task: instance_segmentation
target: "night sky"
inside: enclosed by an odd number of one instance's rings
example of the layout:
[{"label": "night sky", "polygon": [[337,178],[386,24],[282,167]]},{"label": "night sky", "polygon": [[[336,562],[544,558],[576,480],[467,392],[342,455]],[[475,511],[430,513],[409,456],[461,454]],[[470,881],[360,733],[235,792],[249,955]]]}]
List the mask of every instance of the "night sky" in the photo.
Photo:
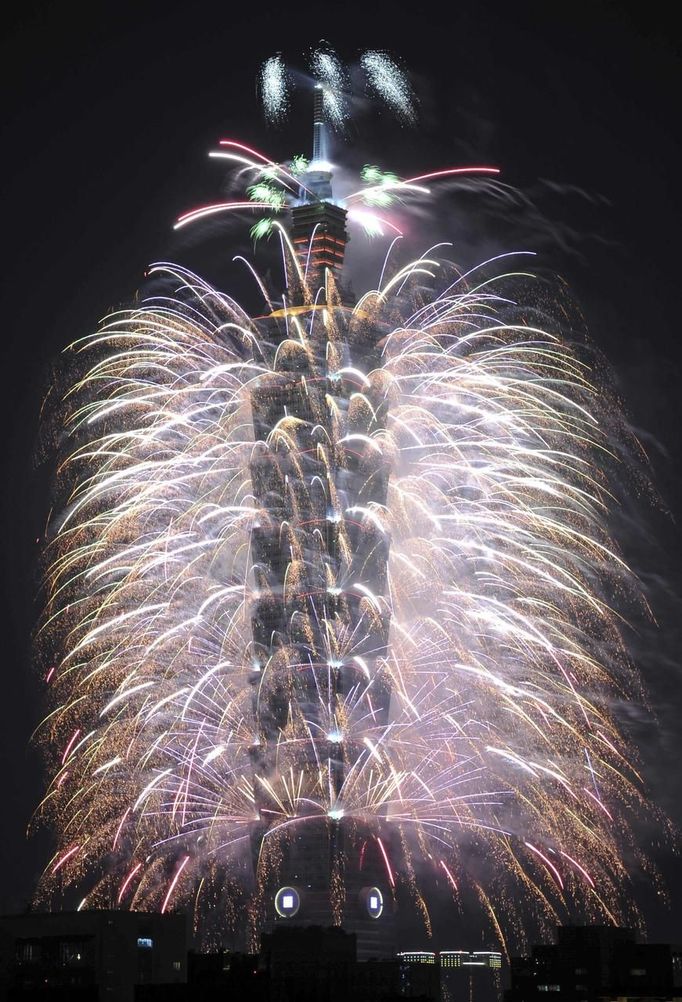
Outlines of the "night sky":
[{"label": "night sky", "polygon": [[[293,139],[266,129],[256,101],[255,76],[263,59],[277,51],[302,66],[306,48],[325,37],[350,62],[365,48],[386,48],[410,70],[421,103],[421,126],[413,132],[367,115],[358,121],[352,140],[369,159],[397,172],[479,162],[500,165],[504,180],[529,196],[529,209],[495,226],[487,216],[478,235],[470,201],[458,221],[456,200],[450,208],[464,253],[476,246],[538,250],[544,267],[562,275],[584,312],[591,339],[608,358],[628,417],[649,454],[658,502],[633,497],[624,549],[641,576],[659,627],[641,626],[634,647],[657,719],[633,710],[629,724],[641,753],[653,798],[677,824],[682,824],[682,583],[679,517],[682,510],[682,398],[678,308],[680,207],[679,152],[680,39],[667,4],[655,2],[398,4],[321,2],[314,5],[147,2],[41,3],[24,0],[4,15],[3,197],[2,424],[2,687],[0,735],[4,804],[1,834],[0,913],[25,908],[50,844],[43,835],[26,842],[25,828],[40,794],[40,765],[28,738],[40,715],[40,683],[30,665],[31,634],[37,615],[39,545],[49,504],[50,468],[38,431],[40,406],[62,347],[90,331],[109,308],[129,301],[152,260],[169,259],[207,270],[220,287],[239,290],[226,229],[202,246],[174,236],[170,225],[181,211],[220,197],[222,176],[205,154],[221,136],[237,137],[282,157],[306,148],[308,120],[292,123]],[[682,941],[682,868],[670,849],[651,847],[673,898],[670,912],[657,906],[647,880],[639,880],[636,892],[650,923],[651,938]]]}]

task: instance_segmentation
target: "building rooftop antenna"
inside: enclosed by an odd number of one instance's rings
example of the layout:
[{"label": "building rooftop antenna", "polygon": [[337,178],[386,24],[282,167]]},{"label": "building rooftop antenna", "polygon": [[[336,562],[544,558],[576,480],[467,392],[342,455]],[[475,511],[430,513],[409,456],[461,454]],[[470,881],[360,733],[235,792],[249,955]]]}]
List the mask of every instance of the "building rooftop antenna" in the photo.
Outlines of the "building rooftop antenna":
[{"label": "building rooftop antenna", "polygon": [[313,121],[313,139],[312,164],[326,162],[327,158],[327,142],[324,111],[324,89],[321,83],[316,83],[314,90]]},{"label": "building rooftop antenna", "polygon": [[314,88],[313,113],[313,143],[311,163],[305,177],[304,201],[331,202],[333,197],[332,192],[332,173],[328,159],[328,148],[326,119],[324,105],[324,89],[322,84],[318,82]]},{"label": "building rooftop antenna", "polygon": [[314,284],[323,284],[324,273],[327,268],[338,275],[342,269],[348,236],[346,229],[346,210],[334,203],[332,189],[333,168],[328,159],[328,133],[324,99],[325,95],[324,86],[318,81],[313,90],[313,146],[311,163],[304,176],[305,187],[301,188],[301,204],[292,208],[293,241],[307,278]]}]

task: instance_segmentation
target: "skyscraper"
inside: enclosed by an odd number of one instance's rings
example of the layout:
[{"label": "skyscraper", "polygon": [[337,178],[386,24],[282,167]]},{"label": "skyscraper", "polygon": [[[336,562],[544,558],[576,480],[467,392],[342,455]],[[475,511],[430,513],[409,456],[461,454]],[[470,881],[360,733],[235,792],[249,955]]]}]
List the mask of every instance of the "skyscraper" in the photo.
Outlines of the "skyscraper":
[{"label": "skyscraper", "polygon": [[265,928],[276,922],[343,926],[357,934],[359,959],[391,953],[392,898],[386,848],[378,831],[357,824],[345,811],[346,792],[358,764],[366,759],[368,733],[381,733],[389,721],[391,686],[381,664],[387,650],[390,615],[381,600],[386,588],[387,540],[379,527],[355,514],[386,503],[389,468],[368,437],[384,428],[388,404],[382,384],[372,385],[364,374],[376,367],[380,333],[369,326],[352,339],[346,333],[339,281],[347,237],[344,210],[333,203],[331,168],[327,160],[322,88],[315,89],[313,158],[302,180],[300,200],[291,213],[295,258],[290,264],[289,313],[313,317],[305,337],[280,325],[276,312],[263,325],[278,364],[255,382],[251,396],[255,444],[251,464],[252,489],[261,516],[250,537],[256,592],[251,610],[254,742],[252,752],[254,787],[260,822],[253,825],[252,846]]}]

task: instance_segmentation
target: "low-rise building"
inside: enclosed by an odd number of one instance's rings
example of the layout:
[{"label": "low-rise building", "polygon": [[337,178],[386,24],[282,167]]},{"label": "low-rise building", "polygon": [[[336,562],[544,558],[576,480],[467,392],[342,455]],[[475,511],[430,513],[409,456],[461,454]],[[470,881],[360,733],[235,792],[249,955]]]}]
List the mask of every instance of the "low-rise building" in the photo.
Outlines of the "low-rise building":
[{"label": "low-rise building", "polygon": [[505,995],[505,1002],[600,1002],[604,1000],[661,1000],[682,999],[682,950],[667,944],[640,944],[632,929],[596,925],[559,927],[555,944],[534,946],[530,955],[511,959],[511,987]]},{"label": "low-rise building", "polygon": [[133,1002],[136,984],[170,984],[186,982],[187,972],[187,938],[186,919],[182,915],[101,910],[82,912],[30,913],[0,917],[0,1000],[11,1002],[29,997],[104,1002]]}]

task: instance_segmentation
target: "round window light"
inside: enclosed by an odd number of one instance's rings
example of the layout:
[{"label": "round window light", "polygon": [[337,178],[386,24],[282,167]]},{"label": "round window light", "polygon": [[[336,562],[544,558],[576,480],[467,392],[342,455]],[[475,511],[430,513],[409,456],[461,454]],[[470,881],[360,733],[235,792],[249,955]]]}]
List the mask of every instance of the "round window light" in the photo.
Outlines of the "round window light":
[{"label": "round window light", "polygon": [[292,887],[282,887],[277,892],[275,896],[275,909],[278,915],[282,918],[290,918],[296,915],[300,906],[300,897],[296,889]]}]

